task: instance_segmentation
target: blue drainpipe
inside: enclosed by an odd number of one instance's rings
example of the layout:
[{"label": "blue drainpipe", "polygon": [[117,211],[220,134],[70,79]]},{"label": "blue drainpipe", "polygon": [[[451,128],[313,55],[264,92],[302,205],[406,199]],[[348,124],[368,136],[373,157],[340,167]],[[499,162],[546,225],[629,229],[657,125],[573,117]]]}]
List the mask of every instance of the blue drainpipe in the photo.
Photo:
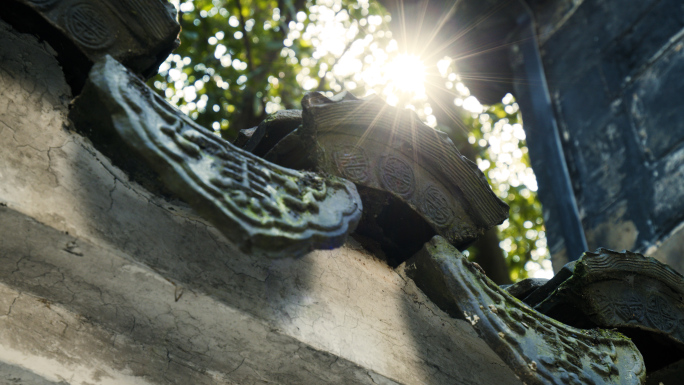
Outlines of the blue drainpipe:
[{"label": "blue drainpipe", "polygon": [[578,259],[588,248],[569,174],[559,135],[559,131],[553,111],[539,50],[533,13],[529,7],[523,0],[519,0],[523,10],[516,19],[517,30],[510,40],[516,42],[524,63],[514,68],[517,95],[517,101],[521,108],[530,158],[540,166],[533,169],[537,176],[544,182],[547,196],[552,194],[553,200],[546,203],[545,209],[551,210],[552,219],[560,223],[561,236],[564,240],[568,262]]}]

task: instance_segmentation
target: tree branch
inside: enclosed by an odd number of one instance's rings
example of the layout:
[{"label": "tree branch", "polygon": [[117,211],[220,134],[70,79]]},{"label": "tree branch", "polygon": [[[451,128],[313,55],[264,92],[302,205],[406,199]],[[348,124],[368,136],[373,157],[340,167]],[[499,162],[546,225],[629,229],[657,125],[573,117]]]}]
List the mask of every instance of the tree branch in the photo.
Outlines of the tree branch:
[{"label": "tree branch", "polygon": [[252,57],[251,42],[248,36],[245,23],[245,19],[242,12],[243,10],[241,3],[241,0],[235,0],[238,11],[240,21],[241,25],[241,30],[243,35],[242,37],[244,42],[246,54],[247,59],[248,69],[250,73],[254,70],[254,65]]}]

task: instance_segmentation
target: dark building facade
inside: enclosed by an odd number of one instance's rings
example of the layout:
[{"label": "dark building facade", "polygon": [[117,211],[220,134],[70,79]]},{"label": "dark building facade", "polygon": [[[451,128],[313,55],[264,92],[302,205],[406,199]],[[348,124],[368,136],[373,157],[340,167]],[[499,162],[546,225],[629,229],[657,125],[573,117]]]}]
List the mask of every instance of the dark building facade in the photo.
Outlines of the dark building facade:
[{"label": "dark building facade", "polygon": [[[572,185],[589,250],[601,246],[617,249],[632,249],[652,254],[682,271],[681,255],[684,250],[684,233],[679,226],[684,218],[684,124],[680,114],[684,109],[684,3],[672,0],[635,2],[615,1],[585,1],[575,5],[568,2],[539,2],[531,4],[536,16],[541,57]],[[561,255],[563,247],[556,236],[553,252]],[[543,186],[540,192],[544,201],[553,200]]]},{"label": "dark building facade", "polygon": [[[449,2],[427,6],[426,16],[436,20],[452,11],[449,22],[443,26],[439,43],[456,62],[467,86],[484,103],[495,103],[507,92],[513,93],[520,104],[533,167],[538,179],[540,199],[543,203],[549,244],[556,270],[585,251],[603,247],[620,250],[627,249],[643,252],[684,271],[684,188],[684,121],[680,115],[684,107],[684,3],[678,0],[621,1],[617,0],[544,0],[510,1],[479,1]],[[389,2],[390,10],[397,5]]]}]

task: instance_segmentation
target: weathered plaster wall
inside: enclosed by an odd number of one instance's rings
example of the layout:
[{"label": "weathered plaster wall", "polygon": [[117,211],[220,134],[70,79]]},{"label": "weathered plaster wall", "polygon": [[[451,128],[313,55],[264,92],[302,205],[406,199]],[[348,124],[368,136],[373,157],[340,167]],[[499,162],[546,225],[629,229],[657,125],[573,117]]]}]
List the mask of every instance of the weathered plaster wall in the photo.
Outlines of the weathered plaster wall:
[{"label": "weathered plaster wall", "polygon": [[[684,236],[669,233],[684,220],[684,121],[681,117],[684,86],[684,5],[680,0],[621,1],[616,0],[530,1],[537,19],[541,45],[541,54],[580,213],[590,250],[599,247],[655,252],[658,242],[669,237],[670,242],[683,243]],[[661,251],[656,254],[659,258],[683,271],[680,254]],[[562,254],[563,245],[552,241],[551,252]]]},{"label": "weathered plaster wall", "polygon": [[336,250],[314,252],[301,259],[263,260],[239,252],[219,233],[180,202],[171,202],[149,193],[129,179],[89,144],[88,140],[73,132],[66,117],[71,96],[51,48],[30,36],[18,34],[0,20],[0,270],[0,376],[15,376],[26,384],[354,384],[520,384],[508,367],[478,338],[468,323],[450,318],[427,300],[414,284],[352,243]]}]

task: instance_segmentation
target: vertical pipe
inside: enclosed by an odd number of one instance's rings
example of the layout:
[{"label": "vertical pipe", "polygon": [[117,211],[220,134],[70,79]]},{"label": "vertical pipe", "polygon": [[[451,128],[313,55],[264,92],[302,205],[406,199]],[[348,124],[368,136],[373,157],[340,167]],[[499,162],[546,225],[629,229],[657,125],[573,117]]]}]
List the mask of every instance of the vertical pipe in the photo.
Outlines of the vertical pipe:
[{"label": "vertical pipe", "polygon": [[568,262],[578,259],[588,248],[562,147],[556,122],[551,103],[536,36],[536,27],[532,12],[523,0],[518,0],[522,7],[522,11],[516,20],[517,30],[512,38],[522,58],[522,63],[518,65],[514,64],[515,85],[517,100],[521,108],[530,156],[533,163],[533,168],[538,178],[542,182],[539,187],[541,196],[541,189],[545,190],[543,195],[552,199],[542,200],[546,210],[550,210],[550,219],[558,222],[561,234],[565,244]]}]

